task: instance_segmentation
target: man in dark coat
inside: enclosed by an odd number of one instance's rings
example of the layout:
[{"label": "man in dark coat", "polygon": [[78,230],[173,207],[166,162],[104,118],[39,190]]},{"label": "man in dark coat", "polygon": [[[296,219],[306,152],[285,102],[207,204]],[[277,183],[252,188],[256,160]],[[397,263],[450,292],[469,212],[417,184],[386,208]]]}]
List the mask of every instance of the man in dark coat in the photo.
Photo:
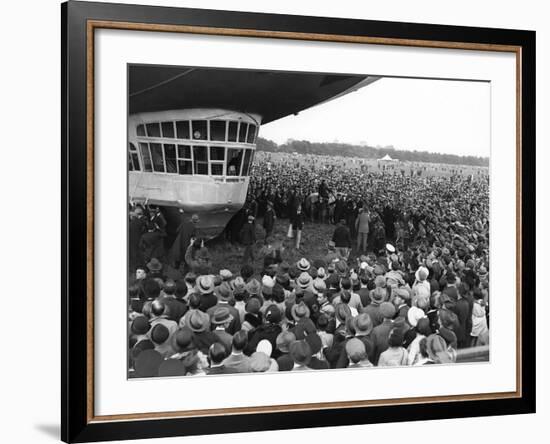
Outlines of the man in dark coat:
[{"label": "man in dark coat", "polygon": [[198,226],[200,222],[199,216],[197,214],[193,214],[189,220],[183,220],[177,230],[177,235],[169,253],[169,262],[177,268],[183,260],[187,249],[192,238],[199,238],[199,231]]},{"label": "man in dark coat", "polygon": [[129,266],[130,270],[134,271],[139,266],[143,266],[143,257],[140,245],[141,238],[146,229],[145,223],[143,219],[143,209],[140,207],[135,207],[133,214],[130,218],[129,225]]},{"label": "man in dark coat", "polygon": [[267,243],[268,237],[270,237],[273,231],[276,218],[276,216],[273,205],[273,202],[267,200],[267,209],[264,215],[263,223],[263,227],[265,231],[265,236],[264,243]]},{"label": "man in dark coat", "polygon": [[389,302],[383,302],[380,306],[380,313],[384,319],[381,324],[373,328],[371,337],[374,344],[374,359],[373,364],[377,365],[380,354],[389,348],[388,340],[390,331],[394,328],[393,318],[396,312],[394,305]]},{"label": "man in dark coat", "polygon": [[337,254],[338,253],[343,257],[347,259],[349,252],[350,247],[351,249],[352,243],[351,234],[348,227],[346,225],[346,221],[343,219],[341,219],[333,234],[332,240],[335,244]]},{"label": "man in dark coat", "polygon": [[263,324],[249,331],[248,343],[244,350],[246,355],[251,355],[256,349],[259,342],[264,339],[268,340],[272,346],[272,350],[276,350],[277,344],[277,337],[283,331],[279,324],[282,319],[282,313],[277,305],[271,305],[266,310]]},{"label": "man in dark coat", "polygon": [[254,221],[254,217],[249,214],[248,220],[241,230],[240,235],[242,244],[245,245],[245,248],[243,256],[243,263],[246,264],[250,261],[254,261],[254,253],[253,248],[256,241],[256,237]]}]

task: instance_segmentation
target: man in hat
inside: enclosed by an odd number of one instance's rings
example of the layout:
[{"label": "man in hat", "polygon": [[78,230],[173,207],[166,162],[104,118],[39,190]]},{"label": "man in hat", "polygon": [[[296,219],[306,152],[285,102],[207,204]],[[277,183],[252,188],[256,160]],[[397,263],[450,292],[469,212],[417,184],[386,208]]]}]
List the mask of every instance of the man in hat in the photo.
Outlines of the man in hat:
[{"label": "man in hat", "polygon": [[247,265],[250,261],[254,262],[254,252],[253,248],[256,241],[256,235],[254,221],[254,216],[249,215],[246,223],[241,230],[240,235],[241,242],[245,247],[243,255],[243,263]]},{"label": "man in hat", "polygon": [[292,371],[298,371],[307,370],[311,369],[308,366],[311,360],[312,356],[312,351],[310,345],[304,340],[299,340],[292,343],[289,348],[289,353],[292,358],[294,362],[294,366]]},{"label": "man in hat", "polygon": [[210,318],[211,324],[214,328],[213,333],[217,336],[219,340],[226,348],[227,354],[231,353],[232,343],[232,335],[227,331],[233,318],[228,308],[221,306],[213,310]]},{"label": "man in hat", "polygon": [[364,344],[365,348],[365,352],[369,361],[372,362],[375,358],[374,353],[375,349],[373,340],[371,336],[372,331],[374,327],[372,320],[367,313],[360,313],[357,317],[353,319],[353,326],[355,330],[355,338],[359,340]]},{"label": "man in hat", "polygon": [[380,314],[383,318],[383,322],[379,325],[373,328],[372,335],[374,346],[374,359],[373,363],[377,366],[379,357],[388,347],[388,339],[390,331],[394,328],[393,321],[396,311],[394,305],[389,302],[384,302],[380,304]]},{"label": "man in hat", "polygon": [[239,312],[235,307],[231,305],[234,299],[230,284],[226,282],[222,282],[222,284],[214,289],[214,293],[217,298],[217,304],[207,309],[207,313],[212,318],[215,311],[219,308],[227,308],[232,318],[231,322],[227,328],[227,332],[232,335],[241,329],[241,318]]},{"label": "man in hat", "polygon": [[154,279],[158,278],[162,280],[165,278],[162,272],[163,265],[162,264],[157,258],[154,257],[146,264],[148,271],[147,277]]},{"label": "man in hat", "polygon": [[215,287],[213,277],[210,275],[202,275],[197,280],[197,288],[201,295],[201,301],[199,309],[205,312],[210,308],[218,304],[218,299],[214,293]]},{"label": "man in hat", "polygon": [[372,367],[373,365],[368,358],[367,349],[365,345],[362,341],[357,338],[352,338],[346,342],[345,348],[345,352],[350,363],[347,368],[357,368]]},{"label": "man in hat", "polygon": [[210,317],[205,313],[199,310],[194,310],[188,318],[187,325],[193,333],[194,338],[193,340],[196,347],[204,354],[208,354],[208,350],[211,345],[216,342],[220,342],[219,338],[217,335],[210,331]]},{"label": "man in hat", "polygon": [[401,317],[407,319],[407,314],[410,308],[407,302],[410,300],[410,293],[406,288],[401,287],[391,289],[392,301],[396,309],[396,318]]}]

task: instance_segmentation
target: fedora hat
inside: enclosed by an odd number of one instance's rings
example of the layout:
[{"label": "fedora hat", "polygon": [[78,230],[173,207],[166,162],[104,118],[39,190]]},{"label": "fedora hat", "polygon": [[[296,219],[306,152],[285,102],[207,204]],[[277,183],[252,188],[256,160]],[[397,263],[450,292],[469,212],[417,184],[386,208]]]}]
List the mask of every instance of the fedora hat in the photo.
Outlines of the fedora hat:
[{"label": "fedora hat", "polygon": [[407,313],[407,320],[409,324],[413,327],[417,326],[419,320],[426,317],[426,316],[425,312],[421,309],[417,307],[413,306],[414,307],[410,307]]},{"label": "fedora hat", "polygon": [[312,278],[309,273],[306,272],[302,272],[297,280],[297,283],[300,288],[304,289],[311,285],[312,279]]},{"label": "fedora hat", "polygon": [[373,323],[371,318],[368,313],[361,313],[353,319],[353,325],[357,333],[370,334],[373,328]]},{"label": "fedora hat", "polygon": [[233,275],[231,271],[227,269],[223,269],[221,270],[220,270],[219,274],[222,280],[228,280],[232,279]]},{"label": "fedora hat", "polygon": [[186,351],[192,350],[194,347],[193,337],[193,333],[189,327],[184,326],[175,332],[172,338],[172,345],[174,350],[179,353],[182,353]]},{"label": "fedora hat", "polygon": [[195,310],[188,318],[188,325],[191,330],[196,333],[200,333],[208,330],[210,322],[209,315],[199,310]]},{"label": "fedora hat", "polygon": [[213,292],[215,287],[213,278],[209,275],[202,275],[204,276],[200,276],[197,280],[197,286],[201,294],[209,294]]},{"label": "fedora hat", "polygon": [[310,263],[306,258],[302,258],[298,261],[297,266],[300,271],[308,271],[310,268]]},{"label": "fedora hat", "polygon": [[292,358],[294,362],[300,365],[306,365],[310,362],[312,355],[312,351],[310,345],[304,340],[300,340],[292,343],[289,348],[289,353]]},{"label": "fedora hat", "polygon": [[219,307],[214,310],[214,312],[212,316],[211,323],[214,325],[218,325],[233,321],[233,317],[227,307]]},{"label": "fedora hat", "polygon": [[251,279],[246,285],[245,287],[247,291],[250,295],[257,295],[260,293],[261,289],[261,284],[255,279]]},{"label": "fedora hat", "polygon": [[388,319],[392,319],[395,315],[396,311],[395,307],[392,303],[388,302],[384,302],[380,304],[379,312],[382,317]]},{"label": "fedora hat", "polygon": [[290,331],[283,331],[277,336],[276,341],[276,348],[282,352],[284,353],[288,353],[291,342],[292,343],[296,341],[296,338],[294,334]]},{"label": "fedora hat", "polygon": [[214,293],[218,298],[222,300],[226,300],[231,299],[232,295],[231,287],[230,286],[228,282],[223,282],[220,286],[215,288]]},{"label": "fedora hat", "polygon": [[306,304],[302,302],[298,303],[300,304],[294,304],[291,308],[291,315],[293,319],[297,322],[301,319],[304,318],[309,318],[310,314],[310,311]]},{"label": "fedora hat", "polygon": [[427,280],[429,273],[428,269],[422,266],[420,267],[419,267],[415,273],[415,276],[416,280],[421,281]]}]

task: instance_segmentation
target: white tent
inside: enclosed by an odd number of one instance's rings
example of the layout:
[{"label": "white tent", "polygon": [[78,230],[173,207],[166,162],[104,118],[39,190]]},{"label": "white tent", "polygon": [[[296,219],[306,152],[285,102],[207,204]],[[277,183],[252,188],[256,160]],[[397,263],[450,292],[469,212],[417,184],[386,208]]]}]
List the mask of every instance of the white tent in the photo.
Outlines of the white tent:
[{"label": "white tent", "polygon": [[397,159],[394,159],[389,156],[389,154],[386,154],[385,156],[377,160],[380,161],[397,161]]}]

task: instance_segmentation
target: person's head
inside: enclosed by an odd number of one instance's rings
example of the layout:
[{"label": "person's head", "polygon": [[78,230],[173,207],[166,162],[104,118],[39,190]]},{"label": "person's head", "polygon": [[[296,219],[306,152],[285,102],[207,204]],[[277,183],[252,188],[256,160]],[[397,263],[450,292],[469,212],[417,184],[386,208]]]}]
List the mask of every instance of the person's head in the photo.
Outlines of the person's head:
[{"label": "person's head", "polygon": [[189,297],[189,305],[191,309],[198,309],[200,305],[201,301],[201,297],[200,294],[196,293],[192,293]]},{"label": "person's head", "polygon": [[156,280],[152,279],[147,279],[145,280],[144,280],[142,288],[147,299],[151,300],[157,298],[160,294],[161,288],[159,284]]},{"label": "person's head", "polygon": [[380,304],[379,311],[380,315],[385,319],[392,319],[395,315],[396,311],[395,307],[392,303],[388,302],[383,302]]},{"label": "person's head", "polygon": [[404,339],[404,334],[402,329],[400,328],[395,328],[390,331],[388,338],[388,343],[389,347],[400,347],[403,345]]},{"label": "person's head", "polygon": [[340,294],[340,298],[342,303],[347,304],[350,302],[351,298],[351,292],[348,290],[342,290]]},{"label": "person's head", "polygon": [[351,290],[352,284],[350,278],[346,277],[345,277],[340,280],[340,286],[342,289],[343,290]]},{"label": "person's head", "polygon": [[432,332],[429,319],[426,316],[425,318],[419,319],[417,324],[415,328],[418,333],[424,336],[429,336]]},{"label": "person's head", "polygon": [[151,331],[151,339],[156,345],[160,345],[164,343],[169,337],[170,333],[168,329],[165,325],[159,323],[154,326]]},{"label": "person's head", "polygon": [[160,316],[164,313],[165,309],[165,304],[158,300],[154,300],[151,305],[151,313],[155,316]]},{"label": "person's head", "polygon": [[163,286],[163,291],[166,295],[170,296],[174,296],[176,291],[176,283],[171,279],[167,279]]},{"label": "person's head", "polygon": [[459,324],[457,315],[453,312],[447,309],[440,309],[438,312],[439,323],[441,327],[449,329],[454,331]]},{"label": "person's head", "polygon": [[145,269],[142,267],[138,267],[136,270],[136,280],[141,280],[145,279],[147,275]]},{"label": "person's head", "polygon": [[210,346],[208,353],[209,360],[211,365],[215,365],[219,364],[224,360],[226,356],[226,352],[225,347],[221,344],[217,342]]},{"label": "person's head", "polygon": [[400,307],[402,305],[406,303],[405,297],[404,294],[398,291],[393,291],[392,293],[393,299],[393,303],[396,307]]},{"label": "person's head", "polygon": [[198,215],[197,214],[193,214],[191,217],[191,222],[196,225],[197,224],[200,222],[200,219]]},{"label": "person's head", "polygon": [[360,339],[356,338],[351,338],[346,342],[345,349],[348,358],[351,362],[355,364],[363,360],[366,356],[366,348],[364,343]]},{"label": "person's head", "polygon": [[233,335],[232,342],[232,346],[234,351],[239,352],[243,351],[246,346],[248,342],[248,335],[246,331],[245,330],[241,330],[237,332]]}]

